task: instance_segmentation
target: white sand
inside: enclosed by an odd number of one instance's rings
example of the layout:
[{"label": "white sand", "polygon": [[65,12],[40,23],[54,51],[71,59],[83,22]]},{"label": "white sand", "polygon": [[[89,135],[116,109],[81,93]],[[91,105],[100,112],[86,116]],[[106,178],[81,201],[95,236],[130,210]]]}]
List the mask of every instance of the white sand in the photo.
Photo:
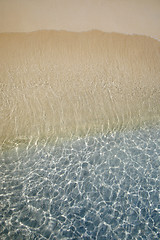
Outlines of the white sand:
[{"label": "white sand", "polygon": [[116,32],[134,34],[148,35],[160,39],[160,0],[33,0],[0,0],[0,32],[27,32],[45,29],[63,30],[74,31],[86,31],[96,29],[108,32]]}]

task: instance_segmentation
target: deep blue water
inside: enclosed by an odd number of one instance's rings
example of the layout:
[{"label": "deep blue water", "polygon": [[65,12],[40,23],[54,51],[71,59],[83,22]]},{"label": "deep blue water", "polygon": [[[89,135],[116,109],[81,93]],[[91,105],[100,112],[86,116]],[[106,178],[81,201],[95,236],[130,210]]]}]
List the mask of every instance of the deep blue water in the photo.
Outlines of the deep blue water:
[{"label": "deep blue water", "polygon": [[86,240],[95,239],[100,240],[135,239],[140,240],[144,239],[151,240],[156,240],[160,239],[160,203],[159,199],[160,191],[160,126],[154,127],[120,133],[115,133],[93,137],[80,138],[73,141],[67,141],[60,145],[33,145],[26,148],[22,147],[11,149],[1,154],[0,167],[0,239],[48,239],[52,240],[67,239],[82,239]]}]

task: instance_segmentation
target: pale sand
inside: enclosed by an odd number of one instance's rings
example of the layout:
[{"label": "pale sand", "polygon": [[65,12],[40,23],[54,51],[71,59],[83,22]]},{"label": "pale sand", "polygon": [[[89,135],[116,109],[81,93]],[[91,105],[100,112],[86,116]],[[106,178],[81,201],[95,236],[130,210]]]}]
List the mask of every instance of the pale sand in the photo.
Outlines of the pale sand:
[{"label": "pale sand", "polygon": [[105,132],[135,127],[141,125],[145,122],[149,123],[158,122],[160,118],[160,42],[148,37],[140,36],[131,36],[113,33],[111,34],[98,31],[92,31],[84,33],[74,33],[62,31],[40,31],[29,33],[16,33],[0,34],[0,127],[0,145],[9,142],[27,140],[34,138],[46,139],[50,137],[54,139],[58,137],[68,137],[72,135],[81,136],[88,133]]},{"label": "pale sand", "polygon": [[133,34],[131,33],[151,36],[160,40],[160,0],[33,0],[35,1],[27,0],[0,0],[0,32],[28,32],[45,29],[46,30],[52,29],[56,30],[79,31],[86,31],[96,29],[108,32],[115,32]]}]

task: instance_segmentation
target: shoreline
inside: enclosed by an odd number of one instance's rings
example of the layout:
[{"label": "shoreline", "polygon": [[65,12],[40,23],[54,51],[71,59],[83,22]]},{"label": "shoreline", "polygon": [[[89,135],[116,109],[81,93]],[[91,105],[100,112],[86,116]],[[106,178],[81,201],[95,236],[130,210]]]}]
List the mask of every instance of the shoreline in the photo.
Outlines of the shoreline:
[{"label": "shoreline", "polygon": [[77,143],[79,143],[92,140],[98,141],[101,139],[105,138],[109,138],[113,136],[123,136],[131,134],[136,135],[138,136],[139,132],[147,133],[147,132],[151,131],[155,131],[156,129],[160,130],[160,121],[159,121],[155,123],[144,123],[140,126],[135,126],[131,128],[127,128],[122,130],[113,130],[101,132],[100,131],[89,133],[89,132],[85,134],[81,135],[76,135],[74,134],[70,136],[57,136],[56,138],[52,136],[46,137],[25,139],[16,139],[6,142],[1,145],[0,146],[0,154],[4,155],[5,154],[10,155],[10,152],[12,156],[12,151],[17,152],[17,154],[21,153],[26,151],[27,152],[33,149],[34,151],[38,150],[39,151],[43,151],[41,150],[47,151],[47,149],[50,151],[55,148],[61,148]]},{"label": "shoreline", "polygon": [[147,34],[135,33],[124,32],[116,31],[107,31],[96,29],[84,30],[84,31],[82,30],[72,31],[64,29],[54,30],[56,29],[38,29],[40,30],[26,31],[6,31],[0,32],[0,35],[7,34],[18,34],[18,35],[22,34],[22,35],[26,34],[26,35],[43,32],[56,32],[63,33],[80,34],[92,32],[96,32],[99,33],[97,32],[108,34],[114,34],[130,36],[140,37],[144,37],[153,39],[159,42],[160,40],[160,38],[157,37],[157,39],[155,36]]}]

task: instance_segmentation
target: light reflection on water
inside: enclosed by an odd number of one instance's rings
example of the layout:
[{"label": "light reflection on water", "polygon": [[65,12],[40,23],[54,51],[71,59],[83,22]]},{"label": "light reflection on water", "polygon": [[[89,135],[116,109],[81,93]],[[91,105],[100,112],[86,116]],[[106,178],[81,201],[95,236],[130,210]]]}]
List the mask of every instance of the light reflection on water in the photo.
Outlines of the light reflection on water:
[{"label": "light reflection on water", "polygon": [[1,152],[0,173],[0,184],[1,188],[0,193],[0,231],[1,239],[86,239],[84,240],[95,239],[99,240],[106,239],[160,239],[160,208],[159,199],[160,177],[160,128],[158,124],[157,126],[150,128],[142,128],[139,130],[128,131],[119,133],[114,132],[107,135],[102,134],[95,137],[78,138],[73,141],[66,141],[58,145],[32,145],[27,148],[23,147],[15,148]]}]

